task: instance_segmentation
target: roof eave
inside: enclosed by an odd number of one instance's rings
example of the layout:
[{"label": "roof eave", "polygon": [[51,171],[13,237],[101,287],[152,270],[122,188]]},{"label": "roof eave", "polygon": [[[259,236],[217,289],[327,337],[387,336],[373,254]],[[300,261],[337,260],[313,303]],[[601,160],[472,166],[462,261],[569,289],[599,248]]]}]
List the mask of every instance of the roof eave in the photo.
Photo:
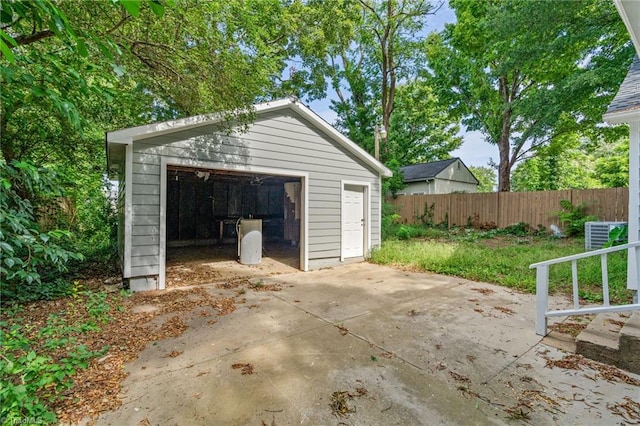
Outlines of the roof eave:
[{"label": "roof eave", "polygon": [[[122,129],[110,132],[107,132],[107,143],[114,143],[129,144],[136,140],[159,135],[196,128],[202,126],[218,123],[225,119],[224,115],[220,113],[214,113],[212,114],[206,114],[167,121]],[[253,109],[255,113],[265,112],[280,109],[286,107],[293,102],[289,99],[282,99],[276,101],[255,105]]]},{"label": "roof eave", "polygon": [[636,108],[631,110],[617,111],[613,112],[604,114],[603,117],[604,121],[610,124],[619,124],[640,121],[640,109]]},{"label": "roof eave", "polygon": [[435,179],[435,177],[423,177],[419,178],[407,180],[404,180],[404,183],[414,183],[418,182],[431,181]]},{"label": "roof eave", "polygon": [[[613,0],[616,8],[629,33],[638,55],[640,56],[640,22],[637,18],[637,11],[640,10],[640,5],[637,1],[621,0]],[[634,19],[631,19],[633,15]]]}]

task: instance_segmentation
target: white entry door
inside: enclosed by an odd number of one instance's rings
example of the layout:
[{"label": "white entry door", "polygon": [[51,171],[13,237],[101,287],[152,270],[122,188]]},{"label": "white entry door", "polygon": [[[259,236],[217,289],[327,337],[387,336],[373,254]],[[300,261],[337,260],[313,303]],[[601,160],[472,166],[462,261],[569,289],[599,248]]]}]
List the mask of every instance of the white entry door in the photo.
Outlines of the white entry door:
[{"label": "white entry door", "polygon": [[343,190],[342,207],[343,211],[342,218],[342,237],[343,257],[346,258],[364,256],[365,224],[365,188],[361,186],[351,185],[345,184]]}]

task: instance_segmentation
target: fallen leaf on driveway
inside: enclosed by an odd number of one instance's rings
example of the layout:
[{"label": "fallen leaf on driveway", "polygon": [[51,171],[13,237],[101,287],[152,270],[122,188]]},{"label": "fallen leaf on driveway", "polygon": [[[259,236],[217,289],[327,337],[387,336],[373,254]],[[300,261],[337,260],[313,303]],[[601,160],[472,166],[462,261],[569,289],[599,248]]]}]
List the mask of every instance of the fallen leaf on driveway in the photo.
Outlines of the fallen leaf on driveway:
[{"label": "fallen leaf on driveway", "polygon": [[232,365],[233,370],[234,369],[241,369],[241,374],[244,375],[249,375],[253,374],[253,365],[249,363],[236,363]]},{"label": "fallen leaf on driveway", "polygon": [[507,308],[508,307],[496,306],[498,307],[494,307],[494,309],[504,313],[508,315],[511,315],[515,313],[516,312],[511,309]]},{"label": "fallen leaf on driveway", "polygon": [[494,290],[487,288],[471,288],[471,290],[485,295],[490,294],[495,292]]}]

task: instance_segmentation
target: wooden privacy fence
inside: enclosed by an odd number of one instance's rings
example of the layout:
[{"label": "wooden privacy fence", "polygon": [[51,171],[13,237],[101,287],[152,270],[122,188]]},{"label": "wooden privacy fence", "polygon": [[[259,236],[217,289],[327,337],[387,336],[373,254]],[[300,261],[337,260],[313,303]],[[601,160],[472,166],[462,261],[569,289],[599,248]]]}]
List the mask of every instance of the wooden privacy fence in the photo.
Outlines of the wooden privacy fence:
[{"label": "wooden privacy fence", "polygon": [[389,197],[388,201],[394,205],[396,213],[400,215],[402,224],[419,224],[429,221],[435,224],[445,224],[449,226],[464,226],[468,224],[493,224],[500,228],[521,222],[526,223],[533,227],[541,225],[548,229],[551,224],[560,225],[556,212],[561,211],[560,200],[568,200],[575,206],[586,203],[586,214],[595,216],[601,221],[628,221],[628,188],[607,188],[599,189],[522,192],[464,193],[429,195],[400,195],[395,198]]}]

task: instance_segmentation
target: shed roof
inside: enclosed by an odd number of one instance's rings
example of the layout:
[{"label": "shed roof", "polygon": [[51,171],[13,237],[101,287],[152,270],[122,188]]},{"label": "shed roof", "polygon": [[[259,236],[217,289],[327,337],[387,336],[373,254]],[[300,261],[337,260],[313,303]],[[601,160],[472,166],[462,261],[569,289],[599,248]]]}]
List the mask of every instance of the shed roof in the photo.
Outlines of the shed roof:
[{"label": "shed roof", "polygon": [[[253,110],[257,116],[270,112],[287,109],[295,111],[331,139],[383,176],[391,178],[392,172],[355,143],[343,135],[332,126],[306,106],[296,99],[281,99],[260,104],[254,105]],[[222,122],[226,117],[222,114],[207,114],[201,115],[117,130],[106,133],[107,145],[114,144],[131,144],[135,141],[152,137],[176,132]]]},{"label": "shed roof", "polygon": [[441,172],[456,161],[461,159],[457,158],[450,159],[418,164],[400,167],[400,169],[403,173],[405,183],[424,180],[427,179],[434,178]]},{"label": "shed roof", "polygon": [[628,116],[636,113],[640,114],[640,59],[637,55],[633,61],[629,70],[616,95],[610,105],[604,117],[606,121],[614,120],[618,117]]}]

